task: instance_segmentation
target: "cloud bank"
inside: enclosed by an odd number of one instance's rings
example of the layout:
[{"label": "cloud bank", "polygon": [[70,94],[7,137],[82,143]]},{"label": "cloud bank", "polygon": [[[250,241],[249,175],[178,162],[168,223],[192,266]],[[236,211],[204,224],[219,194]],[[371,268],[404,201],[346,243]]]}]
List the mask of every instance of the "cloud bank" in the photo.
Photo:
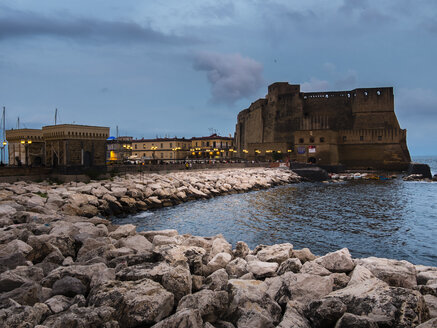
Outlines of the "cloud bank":
[{"label": "cloud bank", "polygon": [[3,13],[0,16],[0,41],[8,39],[40,37],[49,37],[62,39],[66,38],[76,40],[91,40],[95,42],[110,43],[148,43],[171,44],[181,44],[194,43],[197,41],[189,37],[166,34],[153,29],[149,24],[142,25],[132,21],[112,21],[93,18],[78,17],[67,15],[61,17],[52,15],[50,16],[40,14],[35,12],[9,9],[4,7],[0,7]]},{"label": "cloud bank", "polygon": [[211,92],[212,96],[211,100],[215,103],[219,103],[232,104],[243,98],[248,98],[254,95],[264,83],[262,75],[263,69],[263,65],[253,59],[238,54],[222,54],[210,52],[203,52],[194,56],[194,62],[193,66],[195,70],[206,72],[208,80],[211,85]]}]

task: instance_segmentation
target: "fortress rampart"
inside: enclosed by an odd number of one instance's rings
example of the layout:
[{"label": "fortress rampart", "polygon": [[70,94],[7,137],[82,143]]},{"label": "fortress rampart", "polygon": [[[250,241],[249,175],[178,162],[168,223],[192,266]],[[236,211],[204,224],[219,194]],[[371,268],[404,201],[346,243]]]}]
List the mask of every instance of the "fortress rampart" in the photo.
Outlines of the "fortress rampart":
[{"label": "fortress rampart", "polygon": [[348,91],[300,93],[300,85],[292,85],[285,82],[278,82],[268,86],[268,93],[265,98],[256,101],[248,108],[239,113],[236,129],[236,140],[238,155],[247,159],[264,158],[271,158],[274,153],[286,154],[293,160],[334,165],[343,164],[350,168],[363,168],[404,169],[411,160],[406,144],[406,130],[401,130],[394,111],[393,87],[369,88],[360,88]]}]

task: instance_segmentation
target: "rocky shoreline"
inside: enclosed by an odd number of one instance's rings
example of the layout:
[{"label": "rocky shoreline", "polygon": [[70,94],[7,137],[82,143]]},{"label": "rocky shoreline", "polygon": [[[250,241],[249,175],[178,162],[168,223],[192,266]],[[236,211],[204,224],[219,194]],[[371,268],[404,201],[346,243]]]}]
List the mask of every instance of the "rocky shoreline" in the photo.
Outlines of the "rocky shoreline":
[{"label": "rocky shoreline", "polygon": [[153,327],[157,328],[178,327],[220,328],[243,327],[435,327],[437,323],[437,267],[414,265],[408,262],[378,258],[353,259],[346,248],[317,257],[309,249],[295,250],[292,244],[260,245],[252,250],[242,241],[233,246],[221,236],[205,237],[178,234],[175,230],[137,232],[134,225],[116,226],[102,216],[127,213],[160,206],[168,206],[192,199],[210,197],[220,194],[265,188],[275,185],[299,181],[298,177],[289,171],[276,169],[245,169],[213,172],[183,172],[164,175],[130,176],[85,184],[51,185],[47,183],[0,184],[0,324],[6,327]]}]

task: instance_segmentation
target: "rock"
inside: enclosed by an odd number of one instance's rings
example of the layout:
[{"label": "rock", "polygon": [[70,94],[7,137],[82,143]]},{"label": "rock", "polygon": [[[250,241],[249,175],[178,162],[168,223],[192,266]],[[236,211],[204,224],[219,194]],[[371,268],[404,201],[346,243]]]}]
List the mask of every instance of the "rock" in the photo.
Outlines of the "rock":
[{"label": "rock", "polygon": [[324,298],[324,299],[311,302],[305,312],[307,318],[309,318],[312,327],[316,328],[323,327],[333,327],[337,321],[347,311],[347,307],[340,299],[334,298]]},{"label": "rock", "polygon": [[7,256],[14,253],[21,253],[25,256],[31,252],[32,251],[32,247],[26,243],[20,240],[12,240],[6,244],[0,245],[0,256],[3,257]]},{"label": "rock", "polygon": [[52,313],[56,314],[64,311],[68,309],[71,305],[72,304],[71,299],[65,296],[61,295],[55,295],[49,299],[44,302],[50,309]]},{"label": "rock", "polygon": [[159,235],[157,235],[153,238],[153,242],[152,242],[154,247],[162,245],[174,244],[178,244],[178,242],[176,238],[175,237],[171,237]]},{"label": "rock", "polygon": [[265,247],[256,253],[257,258],[261,261],[264,262],[275,262],[279,264],[288,259],[292,255],[293,245],[288,243],[284,243],[286,244],[279,244]]},{"label": "rock", "polygon": [[66,276],[74,277],[80,280],[84,285],[88,287],[95,276],[99,276],[101,272],[107,269],[107,266],[103,263],[95,263],[97,264],[83,265],[73,265],[65,267],[59,267],[50,272],[42,281],[42,285],[45,287],[52,287],[55,282],[61,279]]},{"label": "rock", "polygon": [[119,198],[123,197],[126,193],[127,192],[127,188],[121,187],[111,187],[111,194],[115,197]]},{"label": "rock", "polygon": [[203,321],[208,322],[214,322],[226,314],[227,307],[228,303],[228,295],[226,291],[214,291],[205,289],[198,292],[194,294],[184,296],[180,301],[177,308],[177,313],[183,309],[197,309],[202,317]]},{"label": "rock", "polygon": [[242,241],[238,241],[236,244],[236,247],[234,253],[234,257],[239,257],[244,258],[250,253],[250,249],[246,243]]},{"label": "rock", "polygon": [[125,224],[127,225],[122,225],[120,226],[114,231],[109,234],[110,237],[115,239],[119,239],[135,235],[136,231],[136,226],[135,226],[131,224]]},{"label": "rock", "polygon": [[356,315],[365,316],[379,326],[408,327],[415,326],[427,319],[429,315],[423,298],[419,292],[404,288],[396,287],[391,287],[386,283],[377,278],[366,268],[358,264],[352,272],[351,279],[346,288],[340,289],[329,294],[324,298],[335,298],[339,300],[347,306],[347,312]]},{"label": "rock", "polygon": [[348,276],[344,273],[335,273],[331,274],[332,279],[333,277],[334,283],[334,288],[332,289],[336,290],[341,289],[346,287],[350,280],[350,277]]},{"label": "rock", "polygon": [[254,261],[250,261],[247,265],[247,270],[252,273],[253,273],[256,278],[259,279],[267,277],[271,277],[275,275],[279,265],[275,262],[272,263],[270,262]]},{"label": "rock", "polygon": [[280,275],[284,274],[286,272],[291,272],[298,273],[302,267],[302,263],[301,262],[298,258],[290,258],[281,263],[277,271],[277,274]]},{"label": "rock", "polygon": [[305,262],[302,266],[300,270],[300,273],[304,273],[322,276],[326,276],[331,275],[331,272],[325,268],[321,265],[313,261],[309,261],[311,262]]},{"label": "rock", "polygon": [[68,297],[72,297],[78,294],[85,294],[87,290],[86,286],[78,279],[70,276],[64,276],[64,277],[54,283],[52,287],[52,295],[63,295]]},{"label": "rock", "polygon": [[311,328],[310,323],[300,311],[300,306],[294,302],[290,301],[288,301],[286,306],[286,310],[283,317],[281,322],[280,323],[277,327],[278,328]]},{"label": "rock", "polygon": [[205,288],[207,288],[213,290],[222,290],[226,289],[228,281],[228,275],[225,269],[220,269],[214,272],[205,279]]},{"label": "rock", "polygon": [[74,259],[73,261],[72,257],[68,256],[70,257],[65,258],[63,262],[62,263],[63,266],[68,266],[73,264],[74,263]]},{"label": "rock", "polygon": [[1,273],[5,271],[14,269],[18,266],[22,266],[26,264],[26,259],[23,254],[24,253],[18,252],[20,253],[13,253],[0,257],[0,273]]},{"label": "rock", "polygon": [[17,210],[13,207],[9,205],[5,204],[0,204],[0,217],[5,217],[10,218],[14,216],[16,214]]},{"label": "rock", "polygon": [[228,289],[231,302],[229,306],[229,317],[233,323],[237,324],[237,327],[250,327],[251,323],[255,327],[263,324],[259,327],[271,327],[280,322],[281,314],[281,308],[267,293],[267,286],[264,282],[257,280],[230,279],[228,285]]},{"label": "rock", "polygon": [[219,237],[214,239],[212,243],[211,252],[210,256],[212,258],[218,254],[221,253],[227,253],[231,255],[231,259],[233,254],[232,249],[232,245],[225,240],[220,234]]},{"label": "rock", "polygon": [[158,236],[174,237],[178,235],[178,234],[177,230],[171,229],[166,229],[168,230],[150,231],[141,231],[140,234],[147,238],[150,242],[152,242],[154,237],[160,235]]},{"label": "rock", "polygon": [[296,250],[294,249],[292,253],[292,257],[298,258],[301,262],[303,264],[308,261],[312,261],[316,259],[316,256],[312,254],[310,250],[308,248],[304,248],[300,250]]},{"label": "rock", "polygon": [[162,275],[162,281],[161,283],[164,288],[173,293],[174,297],[175,303],[179,301],[182,297],[188,294],[191,294],[192,290],[192,281],[190,272],[186,263],[183,263],[186,265],[179,265],[175,267],[170,267],[169,270]]},{"label": "rock", "polygon": [[429,310],[430,317],[433,318],[437,317],[437,297],[432,295],[431,295],[428,294],[423,296],[426,304]]},{"label": "rock", "polygon": [[247,273],[248,273],[247,268],[247,263],[243,258],[239,257],[237,257],[226,265],[226,270],[227,274],[236,278],[240,277]]},{"label": "rock", "polygon": [[135,235],[125,238],[119,239],[117,245],[121,247],[126,247],[132,249],[137,252],[139,253],[144,252],[148,252],[153,250],[153,245],[144,237],[140,235]]},{"label": "rock", "polygon": [[423,176],[421,177],[424,179],[430,179],[432,178],[431,171],[429,165],[420,163],[412,163],[414,162],[410,163],[407,171],[407,175],[419,174]]},{"label": "rock", "polygon": [[417,328],[436,328],[437,326],[437,318],[435,318],[430,320],[429,320],[417,326]]},{"label": "rock", "polygon": [[378,325],[369,318],[364,316],[360,316],[349,313],[345,313],[337,322],[337,323],[334,328],[378,328]]},{"label": "rock", "polygon": [[0,321],[4,327],[35,327],[40,323],[50,314],[50,310],[46,304],[40,303],[36,303],[33,307],[29,306],[21,306],[16,303],[13,306],[5,310],[0,310]]},{"label": "rock", "polygon": [[332,277],[328,276],[322,276],[307,274],[295,274],[291,272],[287,272],[278,278],[282,280],[282,286],[276,287],[273,286],[269,287],[269,293],[272,297],[274,299],[281,304],[285,304],[287,301],[292,300],[305,306],[311,302],[319,299],[327,295],[333,291],[334,282]]},{"label": "rock", "polygon": [[348,273],[348,272],[352,271],[355,266],[349,251],[347,248],[343,248],[343,249],[333,252],[327,254],[315,260],[316,263],[321,265],[328,270],[332,272],[344,272]]},{"label": "rock", "polygon": [[82,246],[79,250],[77,254],[76,262],[81,263],[85,263],[92,260],[96,258],[102,258],[104,262],[109,256],[111,251],[115,250],[115,246],[111,242],[110,238],[106,237],[100,237],[95,239],[91,238],[86,239]]},{"label": "rock", "polygon": [[0,293],[0,308],[5,304],[6,304],[9,299],[11,299],[18,303],[22,305],[28,305],[32,306],[36,303],[41,301],[41,296],[42,290],[41,285],[35,282],[26,282],[22,284],[22,285],[7,292]]},{"label": "rock", "polygon": [[202,287],[204,283],[204,277],[199,275],[192,275],[192,291],[193,293],[198,291],[201,290]]},{"label": "rock", "polygon": [[160,284],[148,279],[143,279],[138,281],[110,281],[92,289],[88,298],[89,305],[98,306],[109,306],[115,309],[114,316],[116,320],[121,321],[125,327],[134,327],[142,325],[152,325],[160,321],[169,315],[173,309],[174,299],[173,294],[165,290]]},{"label": "rock", "polygon": [[225,321],[221,320],[214,322],[214,327],[217,328],[235,328],[235,326],[230,322]]},{"label": "rock", "polygon": [[113,320],[115,309],[106,306],[98,307],[80,307],[75,304],[70,307],[67,311],[58,313],[47,318],[43,323],[44,327],[59,327],[72,328],[76,327],[87,328],[99,327],[110,328],[118,328],[119,326],[117,322]]},{"label": "rock", "polygon": [[185,309],[178,312],[154,325],[152,328],[203,328],[203,323],[199,311],[194,309]]},{"label": "rock", "polygon": [[416,275],[416,270],[414,266],[410,263],[406,261],[401,261],[372,257],[355,260],[356,264],[363,266],[371,272],[378,278],[386,282],[390,285],[396,287],[412,288],[417,286]]},{"label": "rock", "polygon": [[208,272],[213,272],[219,269],[225,268],[228,263],[232,260],[232,256],[228,253],[226,253],[222,252],[217,254],[208,262],[207,267]]},{"label": "rock", "polygon": [[0,293],[7,292],[19,287],[25,283],[30,282],[40,282],[44,277],[42,269],[34,266],[17,266],[15,269],[6,271],[0,274]]},{"label": "rock", "polygon": [[420,285],[426,285],[429,280],[437,279],[437,270],[432,270],[435,268],[431,267],[427,267],[427,268],[417,272],[417,284]]}]

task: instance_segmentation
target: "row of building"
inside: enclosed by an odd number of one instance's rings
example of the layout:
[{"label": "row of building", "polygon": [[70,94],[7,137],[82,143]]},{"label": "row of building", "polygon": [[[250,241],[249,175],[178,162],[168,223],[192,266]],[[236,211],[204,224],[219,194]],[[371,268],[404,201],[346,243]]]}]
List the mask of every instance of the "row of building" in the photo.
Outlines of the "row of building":
[{"label": "row of building", "polygon": [[109,127],[92,126],[69,124],[43,126],[42,129],[16,129],[6,131],[9,165],[18,166],[24,165],[29,166],[63,167],[74,166],[103,166],[107,164],[133,162],[137,163],[170,162],[199,159],[229,160],[234,157],[233,138],[221,136],[214,134],[208,137],[176,138],[134,139],[130,137],[111,138]]}]

